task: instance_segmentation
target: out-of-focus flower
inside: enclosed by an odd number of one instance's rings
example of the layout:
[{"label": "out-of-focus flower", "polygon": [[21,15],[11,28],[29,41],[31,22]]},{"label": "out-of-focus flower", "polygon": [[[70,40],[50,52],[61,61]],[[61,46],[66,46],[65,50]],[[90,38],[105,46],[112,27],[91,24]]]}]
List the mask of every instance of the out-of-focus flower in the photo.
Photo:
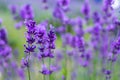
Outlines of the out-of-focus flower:
[{"label": "out-of-focus flower", "polygon": [[22,68],[29,67],[28,58],[24,59],[24,57],[21,61],[21,66]]},{"label": "out-of-focus flower", "polygon": [[100,21],[100,16],[98,12],[94,12],[93,15],[93,22],[95,23],[99,23]]},{"label": "out-of-focus flower", "polygon": [[23,6],[22,7],[20,11],[20,15],[23,20],[27,19],[28,20],[33,20],[34,18],[34,16],[33,11],[31,5],[27,4]]},{"label": "out-of-focus flower", "polygon": [[120,38],[118,38],[113,44],[113,48],[112,52],[113,54],[117,54],[120,49]]},{"label": "out-of-focus flower", "polygon": [[56,19],[57,18],[61,20],[63,17],[64,13],[59,7],[55,7],[54,12],[53,10],[53,15]]},{"label": "out-of-focus flower", "polygon": [[12,14],[15,15],[17,14],[17,6],[15,5],[10,5],[10,7],[9,7],[11,11]]},{"label": "out-of-focus flower", "polygon": [[68,11],[69,9],[70,0],[57,0],[57,5],[63,9],[63,11]]},{"label": "out-of-focus flower", "polygon": [[19,22],[15,24],[15,28],[18,29],[19,29],[23,26],[23,22]]},{"label": "out-of-focus flower", "polygon": [[85,0],[85,2],[83,6],[82,7],[81,11],[85,17],[85,18],[87,21],[90,17],[90,6],[88,0]]},{"label": "out-of-focus flower", "polygon": [[46,66],[47,65],[42,65],[42,70],[40,72],[44,75],[48,75],[52,74],[53,71],[48,69]]},{"label": "out-of-focus flower", "polygon": [[18,74],[21,79],[21,80],[25,80],[25,74],[23,69],[21,68],[20,68],[16,71],[18,71]]},{"label": "out-of-focus flower", "polygon": [[7,33],[5,28],[1,28],[0,31],[0,39],[6,42],[7,43],[8,42],[7,39]]}]

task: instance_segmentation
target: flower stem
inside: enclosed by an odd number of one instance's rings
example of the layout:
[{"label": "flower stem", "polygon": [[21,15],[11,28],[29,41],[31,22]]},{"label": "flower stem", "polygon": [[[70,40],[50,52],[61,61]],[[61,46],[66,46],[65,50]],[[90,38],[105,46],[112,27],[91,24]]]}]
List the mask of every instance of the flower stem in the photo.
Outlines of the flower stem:
[{"label": "flower stem", "polygon": [[[49,57],[49,69],[50,71],[51,60]],[[49,75],[49,80],[51,80],[51,75]]]},{"label": "flower stem", "polygon": [[28,72],[28,76],[29,80],[31,80],[31,79],[30,75],[31,77],[30,72],[29,65],[30,67],[29,62],[30,53],[29,52],[28,63],[28,67],[27,68]]},{"label": "flower stem", "polygon": [[[44,66],[44,59],[42,57],[42,62]],[[45,75],[43,73],[43,80],[45,80]]]},{"label": "flower stem", "polygon": [[43,75],[43,80],[45,80],[45,75]]},{"label": "flower stem", "polygon": [[67,80],[67,54],[65,54],[65,80]]},{"label": "flower stem", "polygon": [[29,67],[27,67],[28,72],[28,76],[29,80],[31,80],[30,73]]}]

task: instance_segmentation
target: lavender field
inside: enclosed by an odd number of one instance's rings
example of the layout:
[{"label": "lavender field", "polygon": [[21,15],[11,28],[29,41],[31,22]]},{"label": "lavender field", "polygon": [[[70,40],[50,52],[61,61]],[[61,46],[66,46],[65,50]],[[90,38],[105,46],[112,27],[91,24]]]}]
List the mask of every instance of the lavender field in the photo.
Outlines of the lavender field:
[{"label": "lavender field", "polygon": [[0,80],[120,80],[120,18],[119,20],[120,12],[119,10],[120,6],[120,0],[0,0]]}]

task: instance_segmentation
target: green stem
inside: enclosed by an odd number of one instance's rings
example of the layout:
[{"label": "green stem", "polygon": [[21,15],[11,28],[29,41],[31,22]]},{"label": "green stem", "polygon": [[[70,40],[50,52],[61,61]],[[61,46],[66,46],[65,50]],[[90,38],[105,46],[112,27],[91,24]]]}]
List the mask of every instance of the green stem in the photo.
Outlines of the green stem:
[{"label": "green stem", "polygon": [[65,59],[64,67],[65,71],[64,74],[65,80],[67,80],[67,56],[66,52],[67,48],[66,46],[63,47],[64,51],[64,55]]},{"label": "green stem", "polygon": [[29,80],[31,80],[30,73],[29,67],[27,67],[28,72],[28,76]]},{"label": "green stem", "polygon": [[[42,62],[44,66],[44,59],[42,57]],[[43,80],[45,80],[45,75],[43,73]]]},{"label": "green stem", "polygon": [[67,55],[65,53],[65,80],[67,80]]},{"label": "green stem", "polygon": [[45,80],[45,75],[43,75],[43,80]]},{"label": "green stem", "polygon": [[[49,69],[50,71],[51,60],[49,57]],[[51,80],[51,75],[49,75],[49,80]]]},{"label": "green stem", "polygon": [[30,72],[29,65],[30,67],[29,62],[30,53],[29,52],[28,61],[28,67],[27,68],[28,72],[28,76],[29,80],[31,80],[31,79],[30,75],[31,77]]}]

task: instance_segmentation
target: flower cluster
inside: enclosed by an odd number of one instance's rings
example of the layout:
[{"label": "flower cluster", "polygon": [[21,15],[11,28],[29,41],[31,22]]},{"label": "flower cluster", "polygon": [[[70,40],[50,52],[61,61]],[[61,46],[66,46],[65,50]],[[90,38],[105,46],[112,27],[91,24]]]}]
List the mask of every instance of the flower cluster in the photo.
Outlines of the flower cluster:
[{"label": "flower cluster", "polygon": [[23,5],[18,11],[18,6],[14,5],[12,5],[10,6],[10,10],[13,16],[13,18],[18,22],[15,24],[15,28],[19,29],[20,28],[24,25],[24,20],[33,20],[34,19],[34,15],[33,10],[31,6],[32,5],[27,4],[25,5]]},{"label": "flower cluster", "polygon": [[42,74],[47,75],[52,73],[53,72],[50,66],[52,65],[49,65],[49,69],[48,70],[44,63],[44,59],[48,57],[49,58],[53,58],[54,57],[53,53],[54,55],[55,43],[56,36],[54,27],[51,25],[50,24],[50,29],[47,33],[47,23],[45,24],[42,23],[37,26],[37,31],[36,29],[37,33],[36,31],[37,41],[38,46],[39,44],[39,52],[38,57],[41,61],[42,59],[43,64],[42,71],[40,71]]},{"label": "flower cluster", "polygon": [[[5,79],[8,80],[6,79],[11,79],[11,80],[15,78],[17,76],[18,76],[22,79],[20,80],[25,80],[25,78],[24,73],[22,69],[18,67],[16,60],[14,59],[14,55],[12,55],[12,48],[8,43],[7,34],[7,30],[6,29],[1,26],[1,25],[2,25],[2,21],[0,26],[2,27],[0,27],[0,71],[2,74],[2,76],[7,76],[3,78]],[[21,75],[22,73],[22,77]],[[20,70],[22,71],[19,71]]]},{"label": "flower cluster", "polygon": [[46,67],[45,62],[45,58],[49,58],[49,59],[54,57],[55,42],[56,38],[55,30],[53,26],[51,24],[50,26],[50,30],[47,30],[48,23],[46,22],[41,22],[41,23],[37,25],[35,21],[31,20],[27,20],[25,23],[27,29],[26,36],[26,40],[27,44],[23,46],[25,47],[25,53],[27,53],[25,58],[23,59],[22,59],[21,63],[23,68],[27,67],[28,69],[30,66],[30,56],[32,57],[31,55],[35,53],[37,53],[38,58],[40,61],[41,63],[42,61],[42,70],[40,70],[40,74],[41,73],[44,75],[49,75],[53,73],[51,72],[53,72],[55,68],[54,69],[52,65],[51,67],[51,63],[49,63],[49,69]]},{"label": "flower cluster", "polygon": [[[16,26],[18,27],[22,25],[24,20],[26,20],[25,25],[27,30],[25,35],[26,39],[26,45],[24,45],[26,54],[24,59],[22,59],[22,66],[23,68],[27,67],[28,68],[31,66],[30,64],[30,60],[37,57],[40,63],[41,69],[39,72],[45,76],[46,75],[50,76],[54,71],[58,71],[61,70],[63,78],[63,80],[68,80],[69,74],[74,76],[76,78],[70,78],[74,80],[75,80],[78,75],[77,74],[81,73],[78,71],[80,66],[82,66],[82,68],[86,69],[83,73],[83,74],[91,79],[91,74],[100,74],[100,77],[105,75],[106,79],[106,80],[110,80],[112,76],[111,76],[113,72],[112,67],[114,67],[113,62],[117,62],[117,55],[119,52],[120,48],[119,27],[120,23],[118,18],[113,14],[111,14],[115,12],[114,11],[111,7],[111,2],[112,4],[113,0],[104,0],[103,2],[103,6],[99,6],[102,8],[98,10],[92,10],[92,5],[89,4],[92,3],[88,0],[83,0],[83,4],[79,13],[80,15],[75,14],[75,17],[68,14],[74,13],[71,8],[70,5],[71,0],[56,0],[56,3],[53,12],[52,11],[53,18],[49,20],[42,22],[41,21],[39,25],[34,21],[34,17],[31,6],[30,5],[26,5],[22,7],[18,15],[18,12],[15,6],[11,7],[12,14],[15,15],[15,19],[18,19],[19,23]],[[55,44],[56,36],[56,32],[58,32],[59,38],[58,40],[61,41],[60,46],[59,53],[55,55],[53,53],[57,53],[57,51],[55,52],[56,47]],[[48,0],[42,0],[45,9],[48,9]],[[5,35],[4,31],[2,32],[1,30],[1,34],[0,36],[4,41],[7,42],[5,37],[1,37],[3,35]],[[52,22],[58,25],[55,29],[49,22]],[[114,40],[117,34],[117,41],[116,39],[114,43]],[[30,70],[28,69],[28,73],[30,74]],[[51,65],[54,63],[55,66]],[[112,44],[113,42],[112,47],[111,46],[111,42]],[[99,65],[101,67],[96,67]],[[53,60],[54,59],[53,63],[51,60]],[[29,74],[29,78],[30,80],[30,76]]]},{"label": "flower cluster", "polygon": [[26,27],[27,29],[26,36],[26,40],[27,44],[25,46],[24,44],[25,50],[24,52],[26,53],[26,58],[22,60],[22,66],[25,67],[29,67],[29,59],[31,54],[35,52],[34,51],[36,47],[34,44],[35,40],[35,36],[36,32],[35,33],[36,27],[36,22],[34,22],[33,20],[29,20],[25,22]]}]

